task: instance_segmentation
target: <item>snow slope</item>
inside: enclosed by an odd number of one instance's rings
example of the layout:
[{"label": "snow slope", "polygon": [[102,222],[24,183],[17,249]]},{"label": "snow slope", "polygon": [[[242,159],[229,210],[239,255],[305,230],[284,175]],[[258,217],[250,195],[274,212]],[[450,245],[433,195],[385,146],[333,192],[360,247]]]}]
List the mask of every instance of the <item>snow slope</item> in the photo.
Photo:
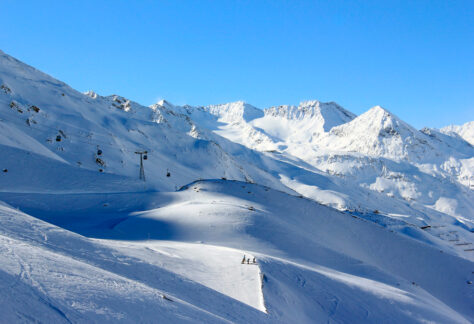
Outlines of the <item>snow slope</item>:
[{"label": "snow slope", "polygon": [[468,122],[463,125],[457,126],[459,125],[452,125],[445,127],[441,129],[441,132],[452,135],[452,133],[454,133],[458,135],[468,142],[472,145],[474,145],[474,121],[469,121],[471,122]]},{"label": "snow slope", "polygon": [[274,136],[285,142],[313,142],[321,135],[329,131],[334,127],[345,123],[355,118],[355,115],[344,109],[335,103],[323,103],[315,100],[303,102],[298,106],[286,106],[272,107],[265,110],[265,118],[254,122],[253,125],[267,131]]},{"label": "snow slope", "polygon": [[[135,151],[148,151],[149,160],[145,162],[148,189],[172,190],[199,178],[217,178],[226,177],[241,180],[252,180],[277,185],[275,181],[263,171],[254,169],[251,165],[242,166],[240,162],[228,154],[210,138],[202,138],[193,133],[193,124],[189,119],[185,119],[173,112],[159,111],[137,104],[119,96],[102,97],[95,94],[85,95],[74,90],[63,83],[26,65],[3,53],[0,53],[0,84],[5,91],[0,91],[0,145],[23,150],[29,154],[34,154],[59,161],[71,168],[124,176],[133,179],[138,178],[139,168],[139,158]],[[2,167],[15,171],[15,161],[10,161]],[[122,188],[117,191],[130,190]]]},{"label": "snow slope", "polygon": [[[474,164],[473,147],[459,136],[427,128],[419,132],[379,106],[358,117],[334,103],[304,102],[297,106],[282,106],[261,110],[242,102],[202,107],[176,106],[164,100],[148,108],[118,95],[102,96],[90,91],[84,94],[0,51],[0,202],[0,286],[9,292],[0,300],[0,322],[171,322],[306,323],[327,321],[344,322],[417,322],[472,323],[472,283],[474,194],[470,186]],[[139,159],[136,150],[148,152],[144,161],[146,182],[138,179]],[[258,263],[240,264],[244,255]]]},{"label": "snow slope", "polygon": [[[300,323],[318,321],[367,322],[417,322],[422,319],[441,322],[466,323],[473,319],[471,286],[465,283],[471,279],[472,263],[390,231],[363,219],[339,212],[306,199],[296,197],[258,185],[223,180],[196,182],[175,193],[70,195],[45,194],[40,197],[34,194],[0,195],[1,199],[8,201],[13,205],[20,203],[28,213],[84,235],[78,236],[10,209],[4,211],[15,215],[2,218],[3,235],[18,238],[18,226],[35,229],[34,233],[22,233],[33,246],[40,245],[94,264],[98,268],[138,281],[157,290],[157,301],[162,293],[180,304],[174,304],[183,313],[188,312],[183,300],[212,315],[236,322],[282,322],[295,321]],[[106,308],[104,317],[114,314],[116,301],[106,296],[102,303],[93,301],[87,308],[81,296],[71,295],[69,304],[61,304],[62,296],[55,293],[48,275],[38,271],[35,278],[51,296],[50,302],[68,316],[77,313],[77,319],[89,317],[99,304]],[[243,255],[257,258],[258,265],[240,264]],[[200,313],[190,315],[198,320],[209,321]],[[228,297],[241,302],[230,307]],[[206,298],[201,293],[205,286],[215,293],[205,292]],[[108,284],[94,281],[95,288]],[[214,300],[215,296],[229,296],[220,301]],[[122,282],[110,290],[122,289]],[[125,308],[122,312],[124,321],[127,317]],[[423,235],[423,230],[412,229]],[[80,267],[73,264],[66,267]]]},{"label": "snow slope", "polygon": [[[3,205],[1,209],[1,250],[2,266],[0,278],[2,286],[8,293],[2,301],[2,322],[28,322],[33,321],[56,322],[193,322],[227,322],[225,318],[207,311],[195,304],[206,304],[211,301],[215,309],[233,307],[242,319],[255,314],[252,310],[214,291],[166,270],[120,253],[116,250],[94,241],[45,223]],[[180,300],[175,294],[181,294],[186,300]]]}]

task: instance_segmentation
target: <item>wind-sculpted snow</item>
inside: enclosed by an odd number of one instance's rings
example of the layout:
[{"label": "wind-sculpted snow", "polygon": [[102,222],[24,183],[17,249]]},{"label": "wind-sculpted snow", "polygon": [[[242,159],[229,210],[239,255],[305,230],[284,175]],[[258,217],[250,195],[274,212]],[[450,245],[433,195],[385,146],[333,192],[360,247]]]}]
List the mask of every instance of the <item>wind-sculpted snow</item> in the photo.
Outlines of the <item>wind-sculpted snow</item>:
[{"label": "wind-sculpted snow", "polygon": [[[280,106],[262,110],[243,102],[206,106],[176,106],[164,100],[147,107],[119,95],[103,96],[91,91],[84,94],[0,51],[0,202],[0,234],[0,286],[5,293],[0,300],[0,322],[236,322],[240,323],[387,322],[422,322],[467,323],[473,321],[472,279],[474,206],[474,148],[467,140],[473,123],[457,128],[416,130],[382,107],[375,107],[358,117],[334,103],[303,102],[298,106]],[[140,159],[136,152],[142,152],[145,180],[139,179]]]}]

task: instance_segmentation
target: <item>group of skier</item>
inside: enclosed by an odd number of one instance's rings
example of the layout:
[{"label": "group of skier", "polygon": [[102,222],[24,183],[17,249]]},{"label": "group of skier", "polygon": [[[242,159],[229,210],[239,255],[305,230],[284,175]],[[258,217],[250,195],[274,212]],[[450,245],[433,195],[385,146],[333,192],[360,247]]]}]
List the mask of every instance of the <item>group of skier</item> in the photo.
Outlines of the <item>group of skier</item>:
[{"label": "group of skier", "polygon": [[250,263],[250,258],[246,258],[245,254],[242,259],[241,264],[256,264],[256,259],[257,258],[253,257],[253,261],[251,262]]}]

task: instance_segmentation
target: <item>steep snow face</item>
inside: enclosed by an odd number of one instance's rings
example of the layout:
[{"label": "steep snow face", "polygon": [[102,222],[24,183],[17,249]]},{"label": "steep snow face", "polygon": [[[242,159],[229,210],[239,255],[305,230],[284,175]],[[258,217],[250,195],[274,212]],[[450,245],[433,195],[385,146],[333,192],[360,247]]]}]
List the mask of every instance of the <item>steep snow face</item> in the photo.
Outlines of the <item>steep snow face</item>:
[{"label": "steep snow face", "polygon": [[192,120],[205,128],[211,129],[217,134],[232,141],[260,151],[275,151],[289,143],[312,143],[320,136],[334,127],[352,120],[356,116],[334,103],[322,103],[317,101],[302,102],[299,106],[282,106],[261,110],[250,105],[240,102],[202,107],[186,107]]},{"label": "steep snow face", "polygon": [[[155,111],[165,111],[166,113],[187,121],[192,124],[193,132],[207,138],[214,138],[217,142],[221,136],[232,141],[232,142],[242,144],[253,149],[258,149],[262,151],[271,150],[276,148],[274,141],[266,134],[262,131],[251,126],[252,121],[260,118],[264,115],[263,111],[241,101],[227,104],[206,106],[207,107],[175,106],[167,102],[160,101],[156,104],[151,106]],[[177,119],[176,123],[181,123]],[[215,138],[215,134],[220,135]]]},{"label": "steep snow face", "polygon": [[474,121],[470,121],[460,126],[456,125],[452,125],[445,127],[440,130],[443,133],[452,135],[452,133],[458,134],[461,137],[472,145],[474,145]]},{"label": "steep snow face", "polygon": [[[312,148],[301,146],[288,148],[288,152],[331,174],[347,179],[392,198],[398,198],[406,201],[421,203],[422,206],[429,207],[450,215],[462,222],[468,221],[469,226],[473,225],[471,216],[474,211],[470,202],[473,192],[459,186],[460,184],[469,187],[474,175],[472,164],[474,153],[473,147],[464,141],[429,129],[418,131],[378,105],[351,121],[345,124],[332,128],[330,132],[320,138],[317,145]],[[448,198],[457,203],[451,208],[441,208],[436,202]],[[413,205],[414,209],[421,205]],[[452,181],[448,184],[446,178]]]},{"label": "steep snow face", "polygon": [[246,103],[242,101],[237,102],[217,105],[211,105],[203,108],[211,114],[217,116],[220,121],[228,123],[236,123],[242,121],[249,122],[255,119],[263,116],[263,111]]},{"label": "steep snow face", "polygon": [[426,136],[402,121],[396,116],[379,106],[378,105],[346,124],[333,128],[327,138],[325,138],[321,146],[335,150],[350,152],[356,152],[374,156],[379,156],[397,159],[422,159],[432,149],[429,145]]},{"label": "steep snow face", "polygon": [[[249,124],[255,131],[266,135],[267,139],[267,145],[266,150],[280,150],[286,148],[290,143],[303,144],[310,144],[316,142],[321,135],[327,132],[333,127],[348,122],[356,116],[334,103],[322,103],[318,101],[306,101],[297,106],[281,106],[265,109],[265,115],[261,118],[253,120]],[[221,135],[226,137],[225,132]]]},{"label": "steep snow face", "polygon": [[[331,130],[334,127],[346,123],[355,118],[355,115],[349,112],[333,102],[327,103],[323,103],[316,100],[302,102],[297,106],[284,106],[272,107],[265,110],[265,118],[254,122],[254,125],[265,130],[270,134],[282,140],[287,140],[301,142],[311,142],[313,138]],[[298,132],[294,132],[297,128]]]}]

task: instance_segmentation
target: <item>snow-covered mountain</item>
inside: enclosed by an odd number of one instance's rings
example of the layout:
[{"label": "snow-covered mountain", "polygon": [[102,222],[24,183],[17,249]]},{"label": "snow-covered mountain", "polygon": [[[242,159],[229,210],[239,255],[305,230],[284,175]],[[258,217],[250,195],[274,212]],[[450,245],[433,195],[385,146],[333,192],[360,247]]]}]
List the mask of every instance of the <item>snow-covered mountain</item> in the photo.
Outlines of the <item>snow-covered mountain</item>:
[{"label": "snow-covered mountain", "polygon": [[468,142],[472,145],[474,145],[474,121],[469,121],[471,122],[468,122],[463,125],[452,125],[442,128],[440,132],[451,135],[454,133],[458,135]]},{"label": "snow-covered mountain", "polygon": [[428,142],[426,135],[413,128],[385,109],[379,106],[375,106],[363,114],[348,123],[335,128],[330,132],[321,146],[338,151],[355,152],[370,156],[383,157],[398,160],[420,160],[426,158],[432,148]]},{"label": "snow-covered mountain", "polygon": [[348,122],[357,117],[335,103],[322,103],[318,101],[307,101],[300,103],[299,107],[293,106],[286,106],[272,107],[265,110],[265,119],[255,122],[254,125],[268,131],[269,133],[283,141],[300,142],[300,143],[311,142],[315,142],[319,136],[329,131],[334,127]]},{"label": "snow-covered mountain", "polygon": [[[313,176],[295,177],[295,173],[277,169],[281,182],[288,187],[321,203],[341,209],[366,211],[381,210],[380,204],[391,207],[382,211],[387,215],[392,214],[411,215],[406,220],[418,224],[421,215],[414,215],[413,210],[420,211],[427,222],[439,222],[438,215],[446,222],[445,216],[452,218],[451,223],[461,222],[472,230],[474,210],[472,202],[474,198],[471,188],[474,184],[473,165],[474,147],[458,136],[448,136],[436,130],[425,128],[420,131],[415,129],[387,110],[377,106],[357,117],[335,103],[302,102],[298,107],[292,106],[273,107],[260,112],[253,107],[242,102],[208,107],[173,107],[173,111],[182,111],[197,125],[233,142],[264,153],[266,158],[285,163],[284,169],[290,164],[311,173]],[[214,139],[225,147],[220,138]],[[317,173],[318,180],[311,179]],[[227,148],[234,156],[239,155]]]},{"label": "snow-covered mountain", "polygon": [[[17,177],[18,172],[35,172],[36,156],[52,159],[44,162],[45,168],[62,170],[72,168],[86,174],[100,172],[104,174],[102,178],[108,182],[110,177],[121,176],[131,180],[137,178],[139,158],[135,151],[148,151],[149,162],[145,162],[148,189],[165,190],[174,190],[178,187],[200,178],[217,178],[226,177],[238,180],[249,180],[255,177],[259,182],[266,183],[259,177],[266,177],[265,173],[248,166],[244,169],[236,159],[228,154],[212,140],[193,136],[194,124],[187,118],[172,111],[151,109],[116,95],[105,97],[90,93],[85,95],[5,54],[1,54],[0,81],[4,91],[0,92],[0,104],[3,108],[0,114],[2,126],[0,130],[1,144],[6,145],[8,150],[18,149],[23,152],[35,153],[35,158],[22,160],[22,169],[18,169],[18,161],[7,158],[4,168],[9,169],[8,176],[4,181],[12,181],[17,184],[7,183],[17,190],[69,190],[66,184],[50,184],[44,181],[33,182],[29,179]],[[129,184],[133,187],[144,187],[138,179]],[[110,190],[110,186],[104,183],[104,191]],[[59,178],[68,183],[72,179]],[[250,170],[253,175],[247,174],[246,170]],[[74,190],[80,190],[79,184]],[[61,163],[61,167],[54,164]]]},{"label": "snow-covered mountain", "polygon": [[[9,296],[0,301],[0,322],[236,322],[240,323],[385,322],[421,322],[466,323],[474,321],[472,286],[474,202],[474,147],[464,139],[473,127],[464,125],[462,130],[415,129],[378,105],[358,117],[334,103],[308,101],[296,106],[279,106],[262,110],[244,102],[205,106],[177,106],[163,100],[147,108],[120,95],[102,96],[92,91],[83,94],[0,51],[0,285]],[[140,156],[135,152],[142,152],[145,180],[139,179]]]}]

